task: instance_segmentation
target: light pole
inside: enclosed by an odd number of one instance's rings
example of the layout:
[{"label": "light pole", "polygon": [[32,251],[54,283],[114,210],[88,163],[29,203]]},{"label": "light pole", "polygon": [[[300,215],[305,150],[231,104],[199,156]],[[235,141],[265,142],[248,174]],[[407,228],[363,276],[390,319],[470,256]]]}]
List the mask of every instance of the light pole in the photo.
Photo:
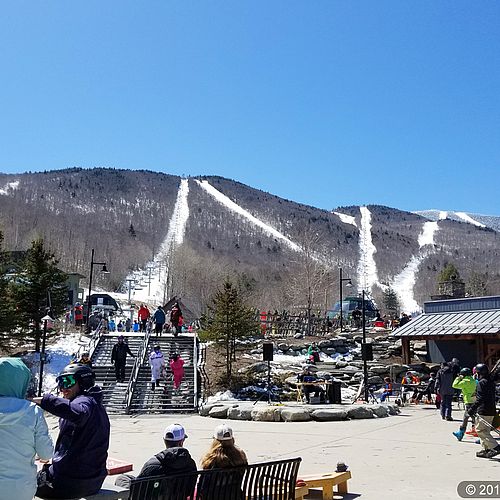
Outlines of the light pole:
[{"label": "light pole", "polygon": [[366,311],[365,302],[365,297],[366,293],[364,289],[362,291],[362,349],[363,371],[364,397],[366,403],[370,402],[369,401],[368,374],[367,361],[372,361],[373,359],[372,345],[366,343],[366,322],[365,315]]},{"label": "light pole", "polygon": [[339,268],[339,280],[340,302],[340,332],[344,331],[343,330],[343,281],[347,282],[346,286],[352,286],[352,282],[350,278],[343,278],[343,272],[342,268]]},{"label": "light pole", "polygon": [[42,346],[40,354],[40,365],[39,380],[38,393],[38,397],[42,396],[43,375],[45,360],[46,362],[46,355],[45,351],[47,331],[49,325],[48,324],[50,321],[50,327],[52,327],[52,323],[54,320],[51,316],[51,311],[48,307],[46,315],[42,319],[44,327],[43,328]]},{"label": "light pole", "polygon": [[87,305],[86,328],[86,332],[89,333],[89,321],[91,310],[91,294],[93,274],[93,269],[94,265],[102,265],[101,272],[105,273],[109,273],[106,266],[106,262],[94,262],[94,249],[92,249],[91,254],[90,272]]}]

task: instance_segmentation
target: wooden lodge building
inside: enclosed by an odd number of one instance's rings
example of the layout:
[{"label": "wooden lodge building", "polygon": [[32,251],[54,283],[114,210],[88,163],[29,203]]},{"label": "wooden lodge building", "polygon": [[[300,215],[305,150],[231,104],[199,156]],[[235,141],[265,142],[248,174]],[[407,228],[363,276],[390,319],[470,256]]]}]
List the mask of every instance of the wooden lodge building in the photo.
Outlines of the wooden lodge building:
[{"label": "wooden lodge building", "polygon": [[459,359],[462,366],[473,366],[480,362],[485,363],[491,368],[500,357],[500,296],[434,300],[424,303],[424,313],[395,331],[393,335],[402,340],[402,351],[403,363],[410,364],[410,350],[411,340],[426,340],[429,361],[437,363],[450,360],[455,357]]}]

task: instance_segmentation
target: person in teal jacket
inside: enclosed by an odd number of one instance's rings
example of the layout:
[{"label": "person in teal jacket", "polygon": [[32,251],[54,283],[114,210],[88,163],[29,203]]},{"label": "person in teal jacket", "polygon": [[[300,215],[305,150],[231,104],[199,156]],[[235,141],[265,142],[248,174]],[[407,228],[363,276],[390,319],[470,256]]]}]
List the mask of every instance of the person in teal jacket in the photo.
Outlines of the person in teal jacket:
[{"label": "person in teal jacket", "polygon": [[0,441],[1,445],[0,462],[0,498],[20,500],[32,500],[37,488],[36,474],[37,468],[34,462],[37,455],[40,459],[47,460],[53,456],[53,445],[42,410],[36,404],[26,400],[25,396],[31,376],[31,372],[20,358],[0,358]]},{"label": "person in teal jacket", "polygon": [[462,368],[459,375],[455,379],[452,385],[453,388],[461,390],[465,407],[465,411],[462,423],[458,431],[452,433],[460,441],[462,440],[467,428],[468,421],[470,417],[467,410],[476,402],[476,396],[475,398],[477,382],[473,377],[471,369],[467,368]]}]

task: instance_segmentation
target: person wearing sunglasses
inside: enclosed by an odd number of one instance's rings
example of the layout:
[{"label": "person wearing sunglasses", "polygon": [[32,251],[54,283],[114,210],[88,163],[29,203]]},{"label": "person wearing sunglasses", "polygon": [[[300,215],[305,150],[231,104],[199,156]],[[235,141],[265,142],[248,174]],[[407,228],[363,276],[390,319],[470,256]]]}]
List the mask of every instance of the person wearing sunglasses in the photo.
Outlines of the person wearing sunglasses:
[{"label": "person wearing sunglasses", "polygon": [[91,368],[87,365],[71,364],[64,368],[56,379],[62,398],[47,393],[41,398],[33,399],[44,410],[59,417],[59,432],[51,465],[45,465],[37,477],[38,486],[36,495],[45,498],[78,498],[98,493],[107,474],[106,463],[110,431],[110,425],[107,413],[102,403],[103,392],[100,387],[94,385],[95,377]]}]

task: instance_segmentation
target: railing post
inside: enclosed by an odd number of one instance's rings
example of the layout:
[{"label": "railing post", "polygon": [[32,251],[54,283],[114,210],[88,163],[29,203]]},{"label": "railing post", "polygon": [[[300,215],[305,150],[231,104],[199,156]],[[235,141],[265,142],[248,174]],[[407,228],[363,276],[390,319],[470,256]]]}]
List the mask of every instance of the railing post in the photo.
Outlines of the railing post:
[{"label": "railing post", "polygon": [[193,339],[194,344],[193,347],[193,362],[194,384],[194,400],[193,398],[194,405],[194,409],[198,409],[198,362],[197,335],[195,331]]}]

